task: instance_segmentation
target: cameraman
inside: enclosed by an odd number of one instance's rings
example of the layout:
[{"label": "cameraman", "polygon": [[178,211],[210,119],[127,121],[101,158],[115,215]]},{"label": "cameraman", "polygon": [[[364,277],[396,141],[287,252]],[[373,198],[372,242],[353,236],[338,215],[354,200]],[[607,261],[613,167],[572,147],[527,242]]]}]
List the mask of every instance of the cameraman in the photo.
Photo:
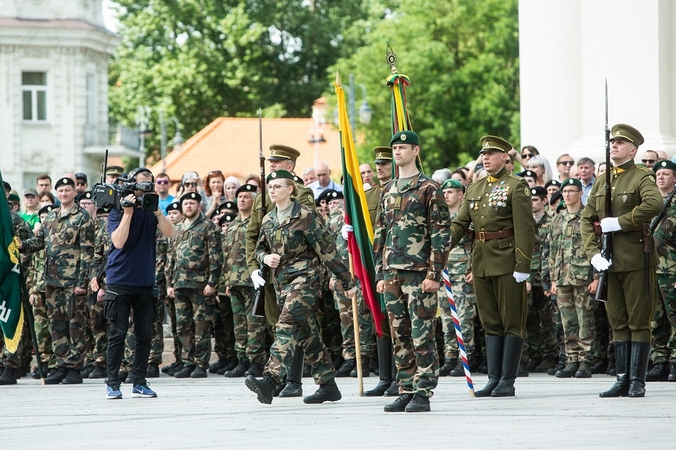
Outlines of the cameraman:
[{"label": "cameraman", "polygon": [[[173,234],[173,227],[159,209],[155,211],[147,211],[141,208],[136,197],[144,194],[145,190],[136,190],[125,198],[132,206],[122,206],[122,211],[115,209],[111,211],[108,220],[108,228],[111,238],[112,246],[108,256],[106,274],[107,290],[104,298],[105,302],[104,313],[108,321],[107,376],[107,398],[112,399],[122,398],[118,373],[123,355],[125,338],[129,325],[130,310],[133,310],[136,344],[132,369],[129,377],[133,386],[131,396],[149,398],[158,395],[149,389],[145,378],[147,369],[151,341],[152,323],[154,313],[153,288],[155,281],[156,232],[158,228],[163,235],[170,238]],[[153,183],[153,174],[147,168],[138,168],[130,172],[127,181],[131,183]]]}]

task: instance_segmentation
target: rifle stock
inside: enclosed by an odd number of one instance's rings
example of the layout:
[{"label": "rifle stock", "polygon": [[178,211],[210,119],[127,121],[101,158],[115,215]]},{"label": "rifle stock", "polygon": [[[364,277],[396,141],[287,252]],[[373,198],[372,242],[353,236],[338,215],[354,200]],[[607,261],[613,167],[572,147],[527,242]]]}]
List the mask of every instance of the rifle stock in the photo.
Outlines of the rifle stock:
[{"label": "rifle stock", "polygon": [[[265,164],[265,157],[263,152],[262,131],[262,111],[259,107],[258,111],[259,123],[259,153],[261,188],[261,211],[259,214],[259,223],[262,223],[262,220],[266,213],[266,187]],[[265,316],[265,287],[259,287],[256,291],[252,312],[254,316],[263,317]],[[260,270],[262,278],[266,280],[268,279],[268,268],[262,262],[260,265]]]},{"label": "rifle stock", "polygon": [[[612,217],[612,197],[611,174],[610,147],[610,131],[608,123],[608,98],[607,79],[605,85],[605,160],[606,164],[605,181],[605,200],[604,217]],[[605,302],[608,298],[608,269],[600,273],[599,281],[595,296],[595,300]],[[601,254],[606,260],[610,261],[612,257],[612,233],[603,233]]]}]

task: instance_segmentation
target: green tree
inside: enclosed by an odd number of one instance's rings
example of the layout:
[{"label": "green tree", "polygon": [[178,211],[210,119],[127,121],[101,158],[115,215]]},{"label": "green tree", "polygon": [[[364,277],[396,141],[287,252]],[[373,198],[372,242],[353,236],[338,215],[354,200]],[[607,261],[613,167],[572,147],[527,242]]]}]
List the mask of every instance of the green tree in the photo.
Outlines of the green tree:
[{"label": "green tree", "polygon": [[372,122],[361,129],[365,140],[359,149],[364,161],[371,159],[370,148],[388,143],[391,136],[390,91],[385,82],[390,72],[385,59],[386,43],[390,43],[397,55],[399,72],[410,76],[411,84],[407,89],[408,107],[413,128],[421,135],[424,167],[428,173],[437,168],[450,167],[478,156],[480,136],[487,134],[500,135],[516,145],[519,134],[519,86],[517,0],[402,0],[397,11],[379,22],[364,36],[365,44],[350,56],[339,60],[329,75],[331,82],[335,79],[335,70],[339,70],[344,84],[348,73],[354,74],[356,82],[364,84],[368,92],[368,100],[374,111]]}]

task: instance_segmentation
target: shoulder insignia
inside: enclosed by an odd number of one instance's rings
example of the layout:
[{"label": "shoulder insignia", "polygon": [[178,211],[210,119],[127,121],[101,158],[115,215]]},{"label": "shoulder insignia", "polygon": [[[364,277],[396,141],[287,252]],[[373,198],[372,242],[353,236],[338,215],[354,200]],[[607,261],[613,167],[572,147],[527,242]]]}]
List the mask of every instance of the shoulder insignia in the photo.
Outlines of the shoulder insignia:
[{"label": "shoulder insignia", "polygon": [[512,173],[509,173],[508,176],[519,181],[524,179],[522,178],[524,177],[521,177]]},{"label": "shoulder insignia", "polygon": [[525,194],[527,197],[531,197],[531,192],[530,188],[526,187],[524,189]]},{"label": "shoulder insignia", "polygon": [[655,182],[655,177],[653,175],[649,175],[649,177],[647,178],[649,178],[651,182]]},{"label": "shoulder insignia", "polygon": [[307,201],[311,203],[314,203],[314,198],[313,194],[309,193],[307,195]]}]

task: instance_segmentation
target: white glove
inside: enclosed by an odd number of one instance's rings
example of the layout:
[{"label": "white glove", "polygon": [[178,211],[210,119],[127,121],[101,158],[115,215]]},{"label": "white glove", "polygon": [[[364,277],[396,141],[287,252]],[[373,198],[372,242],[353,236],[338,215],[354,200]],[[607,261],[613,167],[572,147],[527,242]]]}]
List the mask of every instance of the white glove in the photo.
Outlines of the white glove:
[{"label": "white glove", "polygon": [[347,241],[348,239],[348,233],[352,233],[354,229],[353,230],[353,226],[346,224],[344,224],[341,229],[341,234],[343,238]]},{"label": "white glove", "polygon": [[525,273],[514,271],[513,276],[517,283],[521,283],[525,281],[529,278],[530,274],[531,273]]},{"label": "white glove", "polygon": [[251,277],[255,289],[259,289],[259,288],[264,286],[265,284],[265,279],[263,278],[260,270],[255,270],[257,271],[252,272]]},{"label": "white glove", "polygon": [[591,263],[597,271],[601,272],[606,270],[611,266],[612,262],[607,260],[599,253],[599,254],[594,255],[591,260]]},{"label": "white glove", "polygon": [[607,217],[600,221],[601,228],[603,233],[608,233],[622,230],[619,223],[619,219],[616,217]]}]

